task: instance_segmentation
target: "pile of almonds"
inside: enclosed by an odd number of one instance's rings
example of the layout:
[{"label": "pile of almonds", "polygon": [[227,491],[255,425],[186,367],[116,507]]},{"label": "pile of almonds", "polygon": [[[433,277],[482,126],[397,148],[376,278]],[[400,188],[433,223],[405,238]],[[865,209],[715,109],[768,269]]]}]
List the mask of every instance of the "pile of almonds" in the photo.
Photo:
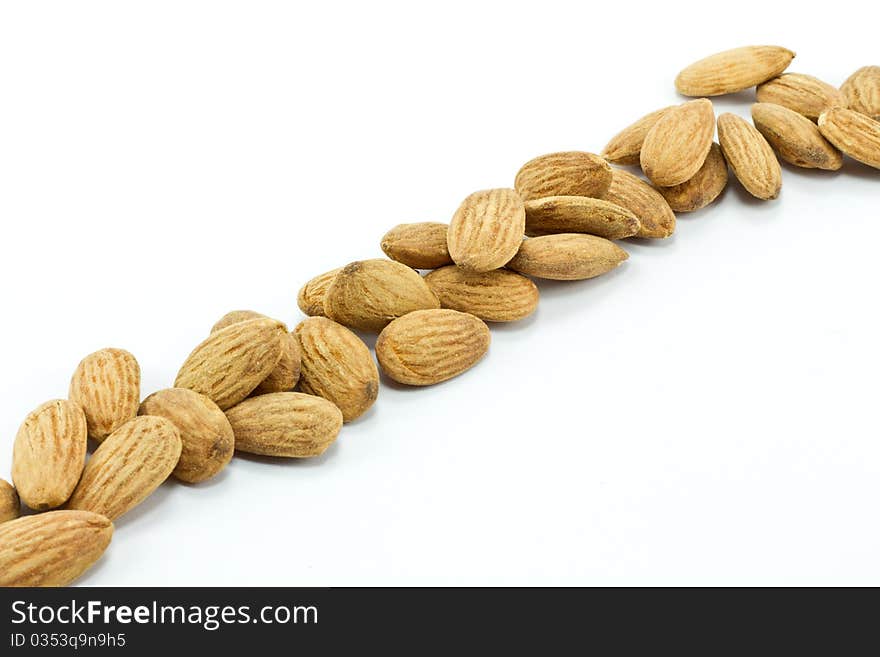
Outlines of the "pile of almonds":
[{"label": "pile of almonds", "polygon": [[[398,224],[381,239],[381,247],[388,258],[354,262],[311,279],[299,291],[298,306],[307,316],[291,333],[283,323],[252,311],[234,311],[221,318],[182,364],[173,386],[141,399],[139,363],[128,351],[108,348],[85,357],[73,373],[68,399],[45,402],[26,417],[15,439],[11,485],[0,479],[0,585],[67,585],[98,559],[110,542],[114,521],[140,503],[170,476],[192,484],[217,476],[237,452],[301,459],[320,455],[335,441],[343,425],[363,415],[377,400],[381,376],[369,348],[354,331],[378,333],[375,358],[388,379],[411,386],[434,385],[467,371],[486,354],[491,340],[487,322],[510,322],[528,317],[538,307],[539,289],[531,279],[575,280],[595,277],[617,268],[629,255],[613,241],[628,238],[663,239],[675,232],[675,213],[699,210],[716,200],[728,184],[728,168],[750,195],[767,200],[777,198],[783,181],[777,155],[794,166],[832,170],[842,168],[844,155],[880,169],[880,66],[859,68],[839,89],[806,74],[785,73],[795,54],[782,47],[756,46],[722,52],[687,66],[674,81],[679,93],[698,99],[650,112],[615,136],[600,155],[584,152],[552,153],[528,161],[515,176],[514,188],[478,191],[465,198],[448,223]],[[752,124],[729,112],[716,117],[709,97],[741,91],[757,86]],[[641,167],[646,179],[610,164]],[[19,518],[22,502],[36,514]],[[88,438],[98,446],[87,461]]]}]

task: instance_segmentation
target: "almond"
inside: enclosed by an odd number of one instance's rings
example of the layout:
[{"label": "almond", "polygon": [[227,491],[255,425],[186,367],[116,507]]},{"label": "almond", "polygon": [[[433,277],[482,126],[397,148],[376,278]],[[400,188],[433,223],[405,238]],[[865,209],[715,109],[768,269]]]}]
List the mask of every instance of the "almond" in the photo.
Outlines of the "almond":
[{"label": "almond", "polygon": [[179,459],[172,473],[177,479],[189,483],[197,483],[212,478],[226,467],[234,454],[234,437],[232,429],[223,411],[206,396],[184,388],[169,388],[152,394],[143,401],[139,410],[139,415],[160,417],[169,420],[179,431],[181,442],[181,451]]},{"label": "almond", "polygon": [[343,268],[328,288],[325,299],[325,311],[327,317],[345,326],[360,330],[378,332],[392,320],[415,310],[439,307],[439,302],[416,271],[398,262],[381,259],[374,259],[351,263]]},{"label": "almond", "polygon": [[824,137],[845,154],[871,167],[880,168],[880,121],[876,121],[859,112],[842,108],[833,108],[820,115],[818,122],[819,130]]},{"label": "almond", "polygon": [[557,233],[587,233],[610,239],[620,239],[636,235],[640,228],[639,219],[629,210],[606,200],[576,196],[558,196],[527,201],[525,205],[526,219],[526,234],[533,236]]},{"label": "almond", "polygon": [[778,195],[782,185],[780,165],[770,145],[757,129],[738,116],[728,113],[718,116],[718,132],[720,144],[724,155],[738,180],[749,193],[762,200],[775,199]]},{"label": "almond", "polygon": [[606,159],[588,152],[571,151],[547,154],[534,158],[521,167],[515,178],[515,189],[524,201],[539,198],[554,196],[578,196],[601,197],[607,190],[611,182],[611,170]]},{"label": "almond", "polygon": [[524,235],[525,213],[523,201],[513,189],[494,189],[475,192],[466,198],[455,213],[449,228],[447,238],[449,252],[453,261],[463,269],[476,272],[490,271],[504,266],[515,254]]},{"label": "almond", "polygon": [[693,97],[722,95],[737,92],[760,84],[781,74],[789,65],[795,56],[794,52],[778,46],[747,46],[721,52],[702,59],[690,65],[680,72],[676,78],[675,85],[679,93]]},{"label": "almond", "polygon": [[343,420],[341,411],[330,402],[322,398],[302,393],[274,393],[249,399],[226,412],[235,435],[236,447],[238,451],[260,455],[301,458],[317,456],[323,453],[335,440],[342,426]]},{"label": "almond", "polygon": [[231,407],[243,400],[255,390],[278,365],[282,354],[282,341],[286,339],[287,331],[283,324],[270,318],[249,320],[231,325],[212,334],[194,349],[182,366],[176,378],[174,387],[191,389],[210,398],[223,410]]},{"label": "almond", "polygon": [[92,353],[80,362],[74,373],[70,384],[69,399],[79,405],[85,413],[89,437],[99,442],[118,428],[136,416],[140,395],[140,368],[134,356],[128,352],[120,349],[108,348]]},{"label": "almond", "polygon": [[14,487],[9,483],[0,478],[0,524],[18,518],[21,512],[20,501],[19,497]]},{"label": "almond", "polygon": [[320,275],[310,280],[300,289],[297,300],[298,306],[303,313],[309,316],[324,316],[324,301],[327,290],[337,276],[342,270],[342,268],[337,268]]},{"label": "almond", "polygon": [[880,66],[866,66],[859,69],[848,78],[841,87],[841,91],[846,99],[849,109],[856,111],[876,120],[880,120]]},{"label": "almond", "polygon": [[113,532],[113,525],[106,517],[86,511],[54,511],[47,513],[20,518],[0,525],[0,587],[56,587],[69,585],[97,561],[110,543]]},{"label": "almond", "polygon": [[789,73],[768,81],[758,86],[756,96],[759,103],[771,103],[783,106],[815,121],[822,112],[831,107],[846,106],[846,98],[840,90],[812,76],[794,73]]},{"label": "almond", "polygon": [[447,243],[448,224],[429,222],[416,223],[399,224],[387,232],[382,239],[381,246],[384,253],[391,259],[416,269],[433,269],[453,263],[448,250]]},{"label": "almond", "polygon": [[598,276],[616,268],[628,258],[628,254],[614,243],[603,238],[584,234],[559,234],[526,239],[516,257],[508,264],[508,268],[526,275],[540,278],[556,280],[580,280]]},{"label": "almond", "polygon": [[607,160],[618,165],[639,165],[642,145],[647,134],[657,121],[672,107],[670,106],[651,112],[626,128],[612,138],[600,154]]},{"label": "almond", "polygon": [[421,386],[435,384],[457,376],[475,365],[487,352],[491,340],[489,329],[483,321],[472,315],[448,309],[417,311],[396,320],[388,325],[379,336],[376,345],[376,354],[384,373],[393,380],[404,384]]},{"label": "almond", "polygon": [[783,106],[769,103],[754,103],[751,109],[753,123],[782,159],[789,163],[799,167],[837,170],[842,167],[843,161],[842,154],[824,138],[815,124],[804,116]]},{"label": "almond", "polygon": [[654,188],[643,180],[627,171],[614,168],[611,186],[603,198],[630,211],[639,219],[640,227],[636,236],[640,238],[666,238],[672,235],[675,229],[676,219],[672,210],[662,195]]},{"label": "almond", "polygon": [[17,434],[14,445],[12,475],[18,493],[26,505],[32,509],[41,511],[61,506],[70,497],[80,478],[85,464],[87,444],[87,426],[85,414],[79,405],[66,400],[54,400],[40,406],[26,417]]},{"label": "almond", "polygon": [[324,398],[336,405],[342,413],[344,422],[352,421],[368,410],[374,403],[378,395],[379,379],[378,371],[369,349],[359,337],[343,326],[327,318],[315,317],[304,320],[298,325],[294,332],[302,353],[302,375],[300,387],[303,392]]},{"label": "almond", "polygon": [[675,212],[689,212],[698,210],[710,204],[723,192],[728,180],[728,167],[718,144],[713,143],[705,162],[698,172],[688,181],[672,187],[661,187],[657,189]]},{"label": "almond", "polygon": [[667,111],[658,120],[646,135],[641,151],[640,160],[643,171],[652,182],[659,186],[674,186],[691,179],[703,165],[713,142],[715,127],[715,117],[712,102],[704,98],[682,104]]},{"label": "almond", "polygon": [[466,272],[455,266],[448,266],[430,272],[424,279],[440,301],[442,308],[455,310],[468,313],[485,321],[502,322],[515,321],[529,316],[536,310],[539,298],[538,287],[529,279],[512,271],[502,270],[480,273]]}]

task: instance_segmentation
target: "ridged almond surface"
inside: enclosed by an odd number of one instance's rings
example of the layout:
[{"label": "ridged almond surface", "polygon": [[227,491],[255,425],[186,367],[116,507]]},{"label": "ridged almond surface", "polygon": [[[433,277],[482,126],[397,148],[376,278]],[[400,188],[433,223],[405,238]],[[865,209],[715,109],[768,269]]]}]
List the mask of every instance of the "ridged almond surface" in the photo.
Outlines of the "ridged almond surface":
[{"label": "ridged almond surface", "polygon": [[278,365],[282,355],[282,341],[287,339],[288,332],[283,324],[268,318],[260,318],[233,324],[212,334],[194,349],[182,366],[175,380],[174,387],[191,389],[210,398],[223,410],[232,407],[250,395]]},{"label": "ridged almond surface", "polygon": [[399,224],[387,232],[381,240],[381,247],[384,253],[391,259],[416,269],[432,269],[451,264],[452,260],[448,251],[447,240],[448,224],[433,222],[420,222],[416,223]]},{"label": "ridged almond surface", "polygon": [[611,182],[611,168],[605,159],[592,153],[577,151],[567,151],[548,154],[537,157],[525,163],[516,175],[515,188],[524,201],[528,200],[553,196],[578,196],[601,197],[607,190]]},{"label": "ridged almond surface", "polygon": [[483,272],[500,268],[512,258],[524,236],[525,222],[525,212],[523,202],[517,192],[511,189],[492,189],[473,193],[464,200],[454,215],[447,234],[447,244],[451,258],[460,267],[468,271]]},{"label": "ridged almond surface", "polygon": [[113,532],[113,525],[106,517],[91,512],[62,510],[24,517],[0,525],[0,587],[57,587],[69,585],[97,561],[110,543]]},{"label": "ridged almond surface", "polygon": [[607,200],[578,196],[559,196],[533,200],[525,202],[526,220],[526,235],[535,236],[558,233],[587,233],[610,239],[620,239],[636,235],[640,228],[640,221],[631,211]]},{"label": "ridged almond surface", "polygon": [[820,131],[824,137],[845,154],[869,166],[880,169],[880,121],[876,121],[859,112],[842,108],[834,108],[824,113],[819,117],[818,126]]},{"label": "ridged almond surface", "polygon": [[325,316],[324,303],[327,290],[337,276],[342,270],[342,268],[337,268],[332,270],[311,279],[300,289],[297,300],[298,306],[303,313],[309,316]]},{"label": "ridged almond surface", "polygon": [[324,317],[314,317],[302,321],[294,331],[302,353],[302,374],[300,388],[303,392],[324,398],[336,405],[341,411],[345,422],[356,419],[372,406],[378,396],[379,380],[378,371],[369,349],[359,337],[342,325]]},{"label": "ridged almond surface", "polygon": [[197,483],[212,478],[226,467],[234,454],[234,437],[232,429],[223,411],[207,397],[193,391],[181,388],[169,388],[152,394],[143,401],[139,410],[140,415],[166,418],[178,429],[181,441],[181,451],[179,459],[172,473],[177,479],[189,483]]},{"label": "ridged almond surface", "polygon": [[789,65],[795,56],[794,52],[778,46],[747,46],[721,52],[702,59],[690,65],[681,71],[676,78],[675,85],[679,93],[693,97],[722,95],[732,93],[756,86],[781,74]]},{"label": "ridged almond surface", "polygon": [[832,107],[846,106],[847,102],[843,93],[831,85],[809,75],[793,73],[788,73],[768,81],[758,86],[756,96],[759,103],[772,103],[786,107],[810,119],[815,121],[822,112]]},{"label": "ridged almond surface", "polygon": [[718,117],[718,135],[722,151],[736,177],[747,191],[757,198],[764,200],[776,199],[782,186],[781,169],[779,163],[769,143],[757,129],[740,117],[729,113],[724,113]]},{"label": "ridged almond surface", "polygon": [[613,242],[599,237],[583,234],[559,234],[526,239],[516,257],[509,263],[508,268],[529,276],[554,280],[581,280],[595,277],[615,269],[628,258],[628,254]]},{"label": "ridged almond surface", "polygon": [[528,278],[512,271],[502,270],[480,273],[466,272],[455,266],[448,266],[430,272],[424,279],[438,298],[442,308],[469,313],[485,321],[502,322],[515,321],[529,316],[536,310],[539,299],[538,287]]},{"label": "ridged almond surface", "polygon": [[639,219],[640,227],[636,237],[658,239],[667,238],[672,235],[675,229],[676,221],[675,215],[664,197],[652,186],[637,176],[627,171],[620,169],[614,169],[612,183],[603,198],[630,211]]},{"label": "ridged almond surface", "polygon": [[400,383],[419,386],[436,384],[459,375],[476,364],[487,353],[491,339],[489,329],[483,321],[473,315],[449,309],[414,312],[391,323],[380,334],[376,344],[376,354],[383,371],[390,378]]},{"label": "ridged almond surface", "polygon": [[849,109],[856,111],[876,120],[880,120],[880,66],[866,66],[859,69],[848,78],[841,87],[841,91],[846,99]]},{"label": "ridged almond surface", "polygon": [[796,166],[829,170],[841,169],[843,162],[842,154],[824,138],[815,124],[804,116],[785,107],[770,103],[754,103],[751,109],[753,123],[782,159]]},{"label": "ridged almond surface", "polygon": [[0,479],[0,524],[18,518],[21,512],[21,506],[19,497],[14,487],[7,481]]},{"label": "ridged almond surface", "polygon": [[114,520],[133,508],[149,496],[174,470],[181,454],[182,444],[179,432],[172,422],[162,417],[140,416],[115,431],[100,445],[86,465],[81,479],[67,504],[67,508],[95,512]]},{"label": "ridged almond surface", "polygon": [[439,307],[439,302],[416,271],[400,263],[391,260],[373,259],[354,262],[344,267],[331,284],[325,296],[325,313],[328,318],[354,329],[378,332],[392,320],[415,310]]},{"label": "ridged almond surface", "polygon": [[612,138],[600,154],[607,160],[618,165],[638,165],[640,161],[640,152],[646,135],[663,114],[673,108],[671,106],[657,110],[646,115],[624,129]]},{"label": "ridged almond surface", "polygon": [[237,450],[258,455],[298,458],[314,457],[322,454],[335,440],[342,426],[343,420],[341,411],[329,401],[316,396],[300,393],[274,393],[249,399],[226,412],[234,432]]},{"label": "ridged almond surface", "polygon": [[728,166],[718,144],[713,143],[705,162],[698,172],[690,180],[672,187],[659,187],[658,190],[674,212],[689,212],[698,210],[712,203],[723,191],[727,184],[728,178]]},{"label": "ridged almond surface", "polygon": [[134,356],[125,350],[109,348],[92,353],[81,361],[75,371],[71,380],[68,398],[79,405],[84,410],[87,422],[89,436],[99,442],[135,416],[140,399],[140,368]]},{"label": "ridged almond surface", "polygon": [[640,155],[641,166],[646,176],[657,186],[674,186],[691,179],[704,163],[711,147],[715,130],[715,116],[711,101],[703,99],[686,102],[669,110],[663,114],[649,131],[645,138]]},{"label": "ridged almond surface", "polygon": [[12,477],[21,500],[32,509],[41,511],[61,506],[70,496],[80,479],[85,463],[87,444],[87,430],[85,413],[78,404],[65,400],[53,400],[42,405],[28,415],[18,431],[13,450]]}]

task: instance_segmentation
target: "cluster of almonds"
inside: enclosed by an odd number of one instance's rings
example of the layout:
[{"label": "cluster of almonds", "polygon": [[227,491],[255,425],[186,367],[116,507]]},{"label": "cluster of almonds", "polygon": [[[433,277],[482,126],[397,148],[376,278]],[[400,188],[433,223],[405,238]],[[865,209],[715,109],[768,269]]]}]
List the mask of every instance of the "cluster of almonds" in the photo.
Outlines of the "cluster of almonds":
[{"label": "cluster of almonds", "polygon": [[[574,280],[595,277],[618,267],[628,256],[612,239],[669,237],[675,229],[675,212],[691,212],[712,203],[727,186],[729,165],[745,189],[762,200],[778,196],[782,176],[775,153],[796,166],[834,170],[842,167],[842,153],[880,169],[880,66],[861,68],[839,90],[806,74],[783,74],[795,54],[781,47],[744,47],[715,55],[689,66],[675,79],[678,92],[701,99],[651,112],[613,138],[600,156],[584,152],[553,153],[530,160],[517,173],[513,189],[483,190],[467,196],[449,223],[399,224],[382,238],[381,248],[389,258],[355,262],[312,279],[300,291],[297,304],[308,317],[289,332],[283,323],[251,311],[234,311],[220,319],[182,365],[173,386],[140,399],[140,368],[132,354],[107,348],[86,357],[73,374],[68,399],[47,402],[27,416],[15,439],[12,476],[15,487],[0,481],[0,585],[66,585],[88,568],[108,546],[116,519],[144,500],[169,476],[195,484],[219,474],[236,451],[269,456],[303,458],[321,455],[335,440],[343,425],[367,412],[378,396],[380,375],[369,348],[354,331],[377,332],[376,358],[387,378],[408,385],[431,385],[457,376],[477,363],[489,349],[490,333],[486,322],[509,322],[529,316],[536,308],[540,292],[531,278]],[[708,97],[735,92],[757,85],[752,125],[730,113],[716,117]],[[610,164],[640,165],[648,181]],[[34,511],[47,512],[20,518],[20,501]],[[86,461],[88,437],[99,445]]]}]

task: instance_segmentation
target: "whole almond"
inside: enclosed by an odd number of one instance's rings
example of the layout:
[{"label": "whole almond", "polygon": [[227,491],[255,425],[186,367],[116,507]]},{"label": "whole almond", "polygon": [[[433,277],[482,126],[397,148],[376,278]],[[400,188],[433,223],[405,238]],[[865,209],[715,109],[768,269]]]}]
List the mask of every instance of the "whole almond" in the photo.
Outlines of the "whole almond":
[{"label": "whole almond", "polygon": [[600,154],[607,160],[618,165],[639,165],[641,149],[646,135],[658,120],[672,107],[670,106],[657,110],[646,115],[627,127],[612,138]]},{"label": "whole almond", "polygon": [[360,330],[378,332],[392,320],[415,310],[439,307],[439,302],[416,271],[400,263],[391,260],[374,259],[349,263],[336,277],[328,289],[325,298],[325,312],[327,317],[345,326]]},{"label": "whole almond", "polygon": [[447,244],[452,260],[460,267],[468,271],[481,272],[500,268],[512,258],[524,236],[525,214],[523,202],[515,190],[509,189],[493,189],[473,193],[464,200],[454,215],[447,234]]},{"label": "whole almond", "polygon": [[315,317],[304,320],[293,331],[302,352],[302,374],[300,388],[303,392],[324,398],[336,405],[342,413],[344,422],[353,420],[361,415],[372,406],[378,396],[379,380],[378,371],[369,349],[359,337],[345,327],[327,318]]},{"label": "whole almond", "polygon": [[472,315],[448,309],[418,311],[396,320],[388,325],[379,336],[376,345],[376,354],[383,371],[388,377],[400,383],[421,386],[436,384],[459,375],[476,364],[488,350],[491,339],[489,329],[483,321]]},{"label": "whole almond", "polygon": [[381,247],[384,253],[391,259],[416,269],[433,269],[453,263],[448,250],[447,241],[448,224],[429,222],[416,223],[399,224],[387,232],[381,240]]},{"label": "whole almond", "polygon": [[530,315],[536,310],[539,298],[538,287],[529,279],[512,271],[502,270],[480,273],[466,272],[455,266],[448,266],[430,272],[424,279],[438,298],[443,308],[469,313],[485,321],[504,322],[520,320]]},{"label": "whole almond", "polygon": [[119,428],[100,445],[86,465],[80,481],[67,504],[67,508],[95,512],[114,520],[139,504],[166,480],[178,463],[182,448],[181,436],[172,422],[162,417],[140,416]]},{"label": "whole almond", "polygon": [[0,524],[18,518],[21,512],[21,506],[19,497],[14,487],[9,483],[0,478]]},{"label": "whole almond", "polygon": [[612,183],[603,198],[630,211],[639,219],[640,227],[636,237],[643,238],[663,239],[671,236],[675,230],[676,220],[674,213],[665,199],[656,189],[637,176],[621,169],[614,169]]},{"label": "whole almond", "polygon": [[69,399],[79,405],[85,412],[89,437],[100,442],[119,427],[135,417],[140,398],[140,368],[134,356],[123,349],[108,348],[92,353],[80,362],[72,377],[69,390]]},{"label": "whole almond", "polygon": [[606,159],[592,153],[576,151],[547,154],[534,158],[521,167],[515,178],[515,189],[524,201],[528,200],[553,196],[576,196],[601,197],[607,190],[611,182],[611,170]]},{"label": "whole almond", "polygon": [[704,163],[711,147],[715,129],[715,117],[712,102],[704,98],[688,102],[668,110],[663,114],[649,131],[645,138],[640,155],[641,166],[647,177],[657,186],[674,186],[691,179]]},{"label": "whole almond", "polygon": [[525,202],[526,222],[526,234],[532,236],[559,233],[587,233],[611,239],[620,239],[636,235],[640,228],[639,219],[629,210],[606,200],[579,196],[559,196],[533,200]]},{"label": "whole almond", "polygon": [[262,318],[236,323],[214,333],[196,347],[183,364],[175,380],[174,387],[191,389],[210,398],[223,410],[232,407],[250,395],[278,365],[282,354],[282,341],[286,339],[287,333],[284,324],[268,318]]},{"label": "whole almond", "polygon": [[226,412],[235,435],[236,449],[242,452],[269,456],[303,458],[320,455],[334,442],[342,426],[343,420],[341,411],[329,401],[316,396],[300,393],[274,393],[249,399]]},{"label": "whole almond", "polygon": [[815,123],[800,114],[780,105],[768,103],[754,103],[751,109],[753,123],[782,159],[789,163],[799,167],[835,170],[842,168],[843,160],[841,153],[824,138]]},{"label": "whole almond", "polygon": [[657,188],[674,212],[689,212],[698,210],[712,203],[723,191],[727,184],[728,178],[728,167],[718,144],[713,143],[705,162],[698,172],[690,180],[675,186]]},{"label": "whole almond", "polygon": [[831,107],[846,106],[847,102],[843,93],[835,87],[809,75],[793,73],[788,73],[768,81],[758,86],[756,96],[759,103],[773,103],[787,108],[815,121],[822,112]]},{"label": "whole almond", "polygon": [[856,111],[876,120],[880,120],[880,66],[866,66],[859,69],[848,78],[841,87],[841,91],[846,99],[849,109]]},{"label": "whole almond", "polygon": [[85,463],[87,444],[87,429],[85,413],[78,404],[65,400],[54,400],[41,405],[27,416],[20,428],[15,440],[13,454],[12,477],[19,495],[26,505],[32,509],[41,511],[61,506],[70,496],[80,479]]},{"label": "whole almond", "polygon": [[789,65],[795,56],[794,52],[778,46],[747,46],[724,51],[702,59],[690,65],[681,71],[676,78],[675,85],[679,93],[693,97],[722,95],[737,92],[760,84],[781,74]]},{"label": "whole almond", "polygon": [[309,316],[324,316],[324,302],[327,290],[337,276],[342,270],[342,268],[337,268],[318,276],[310,280],[300,289],[297,300],[298,306],[303,313]]},{"label": "whole almond", "polygon": [[161,417],[170,421],[179,431],[181,442],[181,451],[179,459],[172,473],[179,480],[189,483],[198,483],[212,478],[226,467],[234,454],[234,437],[232,429],[223,411],[207,397],[193,391],[181,388],[169,388],[152,394],[143,401],[139,410],[139,415]]},{"label": "whole almond", "polygon": [[56,587],[69,585],[97,561],[110,543],[113,532],[113,525],[106,517],[92,512],[63,510],[19,518],[0,525],[0,587]]},{"label": "whole almond", "polygon": [[729,113],[724,113],[718,117],[718,135],[722,151],[736,177],[747,191],[757,198],[764,200],[774,199],[778,196],[782,182],[780,165],[770,145],[757,129],[740,117]]},{"label": "whole almond", "polygon": [[583,234],[559,234],[526,239],[516,257],[508,264],[508,268],[526,275],[540,278],[556,280],[578,280],[592,278],[613,270],[628,258],[628,254],[613,242],[599,237]]},{"label": "whole almond", "polygon": [[819,130],[824,137],[845,154],[871,167],[880,168],[880,121],[876,121],[859,112],[842,108],[833,108],[820,115],[818,122]]}]

